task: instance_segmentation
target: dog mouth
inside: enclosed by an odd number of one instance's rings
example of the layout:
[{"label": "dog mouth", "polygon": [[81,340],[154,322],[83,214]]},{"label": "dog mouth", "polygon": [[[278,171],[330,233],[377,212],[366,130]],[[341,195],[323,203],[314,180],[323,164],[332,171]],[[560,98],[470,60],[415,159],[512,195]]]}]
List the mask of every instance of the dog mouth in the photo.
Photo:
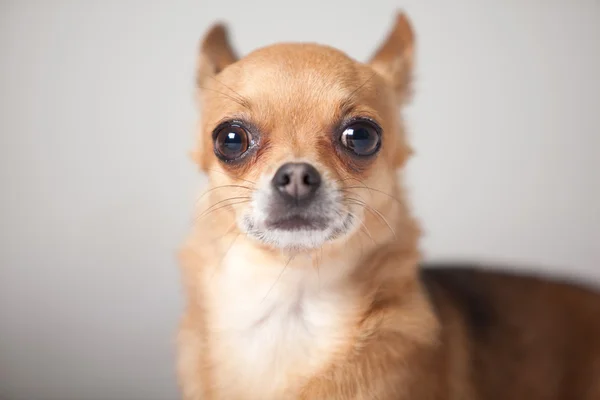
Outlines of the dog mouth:
[{"label": "dog mouth", "polygon": [[248,216],[242,219],[242,223],[243,231],[251,237],[260,241],[278,248],[287,249],[305,249],[318,248],[326,243],[339,238],[351,231],[356,223],[354,215],[349,213],[333,219],[323,217],[295,215],[277,219],[269,219],[262,223],[258,223]]},{"label": "dog mouth", "polygon": [[328,222],[323,218],[307,217],[300,215],[293,215],[288,217],[276,219],[270,219],[265,222],[265,227],[268,229],[273,229],[287,231],[308,231],[315,230],[319,231],[324,230],[329,226]]}]

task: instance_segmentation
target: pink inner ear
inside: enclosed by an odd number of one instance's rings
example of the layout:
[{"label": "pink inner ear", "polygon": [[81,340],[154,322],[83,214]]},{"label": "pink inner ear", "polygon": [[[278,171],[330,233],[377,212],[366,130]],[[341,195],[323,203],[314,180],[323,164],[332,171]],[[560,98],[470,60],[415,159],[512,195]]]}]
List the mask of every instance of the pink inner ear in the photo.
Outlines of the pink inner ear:
[{"label": "pink inner ear", "polygon": [[213,76],[219,73],[229,65],[237,61],[238,58],[230,43],[228,31],[224,24],[216,24],[207,32],[202,40],[200,50],[200,57],[197,75],[198,85],[200,86],[207,76]]},{"label": "pink inner ear", "polygon": [[404,98],[407,91],[410,85],[413,63],[414,43],[414,32],[408,19],[404,14],[400,13],[397,17],[394,27],[375,53],[370,62],[371,66],[382,75],[391,81],[397,92],[402,92]]}]

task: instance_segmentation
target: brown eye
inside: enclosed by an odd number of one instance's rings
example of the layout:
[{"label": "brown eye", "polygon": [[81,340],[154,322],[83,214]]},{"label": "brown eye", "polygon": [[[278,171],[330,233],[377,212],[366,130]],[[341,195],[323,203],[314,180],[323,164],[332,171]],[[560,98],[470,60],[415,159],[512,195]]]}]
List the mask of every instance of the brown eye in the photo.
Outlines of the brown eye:
[{"label": "brown eye", "polygon": [[248,150],[251,139],[249,134],[242,126],[235,124],[230,124],[221,128],[216,132],[215,141],[215,149],[218,156],[227,161],[236,159],[243,155]]},{"label": "brown eye", "polygon": [[368,156],[374,154],[379,149],[380,143],[380,136],[379,132],[371,123],[365,122],[356,122],[347,126],[341,134],[341,144],[358,156]]}]

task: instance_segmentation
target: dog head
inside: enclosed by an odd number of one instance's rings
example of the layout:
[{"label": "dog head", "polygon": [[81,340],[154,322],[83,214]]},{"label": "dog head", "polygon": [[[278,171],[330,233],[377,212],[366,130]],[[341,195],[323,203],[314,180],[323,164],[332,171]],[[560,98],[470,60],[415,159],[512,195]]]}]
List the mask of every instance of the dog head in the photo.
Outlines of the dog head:
[{"label": "dog head", "polygon": [[399,14],[392,31],[368,63],[357,62],[336,49],[314,44],[278,44],[257,50],[239,60],[229,43],[226,29],[221,25],[214,26],[203,39],[200,50],[197,81],[202,113],[196,160],[209,177],[210,202],[204,213],[227,213],[234,216],[236,229],[264,246],[280,249],[311,250],[330,242],[343,242],[360,231],[369,236],[378,229],[375,224],[390,226],[383,210],[396,200],[396,170],[404,164],[410,152],[404,137],[404,130],[397,108],[408,99],[413,57],[414,36],[410,24],[404,14]]}]

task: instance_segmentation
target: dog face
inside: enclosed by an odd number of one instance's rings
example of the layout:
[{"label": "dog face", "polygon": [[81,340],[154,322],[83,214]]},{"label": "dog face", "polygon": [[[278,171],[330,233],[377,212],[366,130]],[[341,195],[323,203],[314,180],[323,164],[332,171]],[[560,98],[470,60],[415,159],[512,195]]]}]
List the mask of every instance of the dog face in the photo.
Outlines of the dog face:
[{"label": "dog face", "polygon": [[197,161],[210,178],[210,202],[208,212],[233,213],[236,227],[242,233],[269,247],[281,249],[308,250],[318,248],[329,242],[344,241],[362,230],[368,234],[371,222],[366,216],[381,214],[380,208],[391,201],[391,193],[396,186],[396,171],[405,161],[409,152],[404,139],[403,128],[396,109],[406,99],[412,63],[413,35],[407,19],[399,14],[394,29],[369,64],[358,63],[336,49],[313,44],[278,44],[258,50],[239,60],[230,47],[225,29],[220,24],[210,30],[202,42],[198,72],[198,82],[202,113]]}]

